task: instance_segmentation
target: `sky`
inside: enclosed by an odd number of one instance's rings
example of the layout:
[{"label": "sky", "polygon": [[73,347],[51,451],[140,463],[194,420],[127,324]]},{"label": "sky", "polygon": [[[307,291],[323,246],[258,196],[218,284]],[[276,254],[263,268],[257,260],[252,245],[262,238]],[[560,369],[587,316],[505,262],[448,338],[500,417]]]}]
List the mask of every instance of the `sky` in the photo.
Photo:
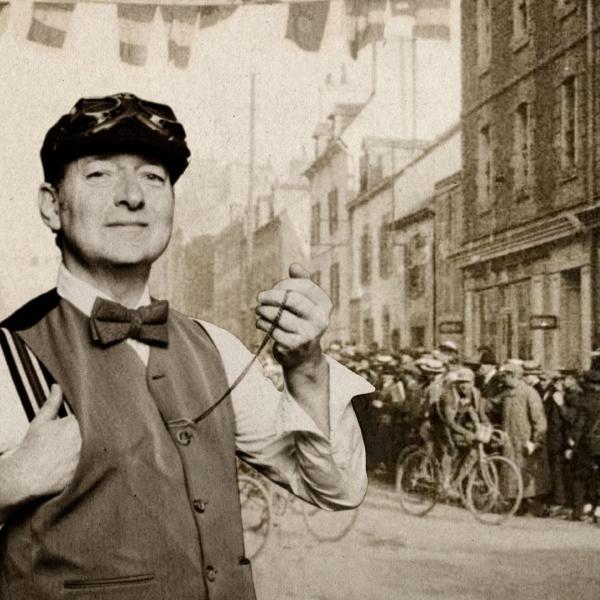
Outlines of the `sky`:
[{"label": "sky", "polygon": [[[256,158],[259,163],[270,161],[282,177],[290,159],[312,153],[313,144],[311,136],[319,119],[326,116],[322,90],[327,72],[338,78],[343,61],[347,63],[351,84],[368,92],[370,81],[371,51],[365,48],[355,65],[348,57],[341,1],[333,1],[320,53],[303,52],[286,38],[287,6],[241,6],[230,18],[211,28],[196,31],[190,66],[182,71],[167,62],[167,30],[158,13],[152,25],[147,66],[137,67],[119,62],[116,4],[78,4],[74,11],[64,47],[56,50],[25,40],[31,17],[31,3],[27,0],[12,3],[7,31],[0,36],[0,96],[2,100],[2,143],[0,147],[0,208],[4,217],[0,230],[0,317],[32,294],[52,286],[57,255],[51,236],[41,224],[36,207],[37,190],[42,176],[38,153],[46,130],[81,97],[127,91],[171,105],[186,128],[193,158],[216,158],[222,160],[247,160],[249,144],[249,119],[250,73],[256,73]],[[423,79],[424,85],[445,75],[441,70]],[[424,93],[423,102],[438,102],[431,93]]]}]

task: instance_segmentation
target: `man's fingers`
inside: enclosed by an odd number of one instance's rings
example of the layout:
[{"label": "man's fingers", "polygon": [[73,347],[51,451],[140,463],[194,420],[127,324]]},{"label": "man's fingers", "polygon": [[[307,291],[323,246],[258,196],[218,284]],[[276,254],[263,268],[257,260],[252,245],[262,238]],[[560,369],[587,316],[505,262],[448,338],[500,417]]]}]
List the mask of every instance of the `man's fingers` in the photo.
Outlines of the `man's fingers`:
[{"label": "man's fingers", "polygon": [[[315,304],[301,294],[292,291],[288,293],[285,303],[285,309],[290,312],[302,318],[307,318],[315,311]],[[260,304],[257,310],[262,306],[267,306],[280,307],[284,301],[286,290],[278,290],[274,289],[265,292],[261,292],[258,296],[258,300]]]},{"label": "man's fingers", "polygon": [[259,316],[273,324],[274,322],[278,328],[290,333],[299,333],[300,329],[302,328],[303,322],[298,316],[287,310],[283,310],[279,318],[276,323],[277,317],[279,313],[279,309],[274,306],[269,306],[261,305],[256,308],[256,312]]},{"label": "man's fingers", "polygon": [[290,278],[297,278],[310,279],[310,272],[298,263],[292,263],[289,267],[289,274]]},{"label": "man's fingers", "polygon": [[318,305],[325,305],[331,302],[329,297],[322,288],[318,286],[309,279],[301,278],[287,278],[289,279],[282,280],[275,284],[273,289],[282,290],[286,290],[286,289],[297,292],[307,297],[314,303]]},{"label": "man's fingers", "polygon": [[60,408],[63,400],[62,390],[58,384],[53,384],[51,388],[50,393],[46,401],[42,406],[33,421],[38,423],[51,421],[57,417]]}]

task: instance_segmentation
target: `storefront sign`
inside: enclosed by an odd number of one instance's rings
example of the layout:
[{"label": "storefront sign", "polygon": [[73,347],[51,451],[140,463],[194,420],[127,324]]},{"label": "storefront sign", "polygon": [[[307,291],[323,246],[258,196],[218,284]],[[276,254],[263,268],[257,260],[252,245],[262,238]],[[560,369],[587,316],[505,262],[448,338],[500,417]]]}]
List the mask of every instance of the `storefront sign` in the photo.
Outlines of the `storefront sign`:
[{"label": "storefront sign", "polygon": [[558,326],[558,317],[554,315],[532,315],[530,318],[530,329],[556,329]]},{"label": "storefront sign", "polygon": [[439,323],[439,332],[442,334],[462,334],[464,329],[462,321],[448,321]]}]

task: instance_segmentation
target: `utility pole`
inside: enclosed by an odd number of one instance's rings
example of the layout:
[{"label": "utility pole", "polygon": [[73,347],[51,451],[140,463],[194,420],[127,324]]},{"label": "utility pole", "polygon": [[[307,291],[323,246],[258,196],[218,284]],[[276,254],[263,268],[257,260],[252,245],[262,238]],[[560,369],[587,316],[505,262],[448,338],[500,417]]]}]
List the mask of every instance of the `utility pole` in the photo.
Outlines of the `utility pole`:
[{"label": "utility pole", "polygon": [[255,173],[255,147],[256,79],[256,75],[253,71],[250,76],[250,103],[249,126],[249,145],[248,178],[247,214],[246,225],[246,246],[247,250],[246,254],[244,278],[244,288],[246,291],[246,300],[244,308],[246,312],[244,322],[248,322],[245,333],[245,342],[250,342],[254,338],[253,331],[253,318],[249,311],[250,311],[253,301],[253,289],[252,285],[253,281],[252,273],[253,269],[253,260],[255,221],[254,185]]}]

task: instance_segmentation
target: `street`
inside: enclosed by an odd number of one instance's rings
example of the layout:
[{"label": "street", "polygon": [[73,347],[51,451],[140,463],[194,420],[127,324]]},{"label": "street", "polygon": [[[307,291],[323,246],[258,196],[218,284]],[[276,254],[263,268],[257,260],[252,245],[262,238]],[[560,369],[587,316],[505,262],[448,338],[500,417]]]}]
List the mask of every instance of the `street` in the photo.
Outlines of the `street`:
[{"label": "street", "polygon": [[360,600],[423,600],[443,598],[447,600],[499,600],[508,598],[518,600],[598,600],[600,596],[600,528],[590,524],[519,516],[499,527],[484,526],[475,521],[467,511],[454,507],[439,505],[424,519],[407,516],[394,504],[392,493],[376,483],[371,488],[352,530],[342,541],[329,543],[317,542],[307,532],[300,514],[289,509],[284,517],[279,517],[264,550],[253,564],[258,600]]}]

